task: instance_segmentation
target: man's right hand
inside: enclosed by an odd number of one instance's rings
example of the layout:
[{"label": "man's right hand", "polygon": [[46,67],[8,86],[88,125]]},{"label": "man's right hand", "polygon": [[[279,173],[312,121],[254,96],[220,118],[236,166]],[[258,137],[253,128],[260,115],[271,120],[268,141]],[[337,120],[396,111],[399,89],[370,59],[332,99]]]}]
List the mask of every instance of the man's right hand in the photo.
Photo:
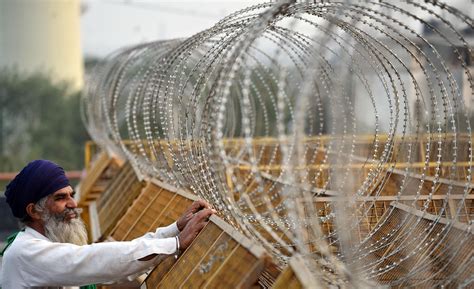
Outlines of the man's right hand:
[{"label": "man's right hand", "polygon": [[183,230],[179,233],[178,237],[180,245],[180,250],[184,250],[189,246],[199,233],[209,221],[209,217],[216,212],[214,209],[203,209],[200,211],[198,211],[186,225]]},{"label": "man's right hand", "polygon": [[204,200],[200,200],[194,201],[192,204],[185,212],[177,221],[176,224],[178,228],[179,231],[182,231],[186,225],[192,218],[197,212],[203,209],[212,209],[212,207],[209,203]]}]

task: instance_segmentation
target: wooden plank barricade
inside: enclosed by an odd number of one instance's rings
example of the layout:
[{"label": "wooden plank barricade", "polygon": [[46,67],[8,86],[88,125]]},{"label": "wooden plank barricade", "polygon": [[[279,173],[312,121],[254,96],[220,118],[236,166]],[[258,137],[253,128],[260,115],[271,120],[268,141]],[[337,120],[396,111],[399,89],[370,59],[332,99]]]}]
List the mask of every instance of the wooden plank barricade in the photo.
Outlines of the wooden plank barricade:
[{"label": "wooden plank barricade", "polygon": [[157,227],[161,227],[169,225],[178,219],[192,203],[197,197],[184,191],[168,186],[156,180],[149,180],[146,184],[143,190],[120,220],[112,231],[111,237],[115,240],[120,241],[131,240],[151,231],[155,231]]},{"label": "wooden plank barricade", "polygon": [[[444,283],[447,279],[451,280],[448,288],[457,288],[462,284],[463,280],[467,280],[474,275],[474,268],[470,266],[457,266],[472,261],[472,246],[474,242],[474,236],[470,225],[451,219],[442,218],[416,209],[398,202],[391,202],[392,210],[386,214],[384,219],[369,240],[367,245],[378,244],[378,249],[368,255],[367,262],[377,262],[383,270],[376,276],[379,283],[399,287],[434,288],[439,286],[439,282]],[[390,268],[390,263],[398,265]],[[412,254],[415,250],[418,254]]]},{"label": "wooden plank barricade", "polygon": [[210,221],[193,242],[192,244],[175,263],[167,273],[160,270],[160,265],[155,268],[145,281],[147,288],[251,288],[257,285],[258,278],[269,261],[268,257],[262,247],[256,243],[248,239],[232,227],[217,216],[211,216]]},{"label": "wooden plank barricade", "polygon": [[92,240],[96,241],[106,239],[114,228],[117,223],[141,192],[145,182],[139,180],[132,166],[127,161],[123,166],[104,191],[95,202],[91,203],[90,207],[91,221],[93,226],[92,235]]},{"label": "wooden plank barricade", "polygon": [[[445,248],[450,244],[456,244],[459,239],[472,245],[472,231],[460,230],[467,225],[452,226],[447,234],[443,224],[433,225],[428,216],[438,217],[437,222],[453,218],[450,222],[472,223],[474,203],[474,189],[470,183],[467,198],[463,196],[465,185],[465,175],[458,176],[461,181],[445,181],[441,178],[436,180],[436,188],[433,193],[429,194],[431,186],[434,182],[433,177],[425,176],[423,180],[424,187],[419,194],[396,196],[401,182],[405,181],[410,191],[416,192],[421,177],[415,174],[406,175],[397,169],[388,171],[381,170],[379,179],[370,189],[379,193],[367,196],[356,202],[367,202],[368,213],[362,217],[360,239],[363,240],[376,228],[377,232],[370,236],[371,242],[386,242],[388,246],[376,246],[385,250],[373,252],[367,259],[373,258],[372,263],[381,261],[381,265],[390,264],[404,258],[404,252],[392,252],[394,248],[402,247],[410,249],[409,245],[400,246],[397,242],[406,241],[403,237],[410,234],[401,229],[396,234],[396,219],[411,221],[405,223],[406,227],[422,232],[429,228],[429,233],[425,238],[440,238],[435,235],[440,233],[443,239],[433,243],[415,258],[410,258],[409,262],[394,267],[377,278],[381,284],[389,284],[393,280],[401,279],[410,271],[406,265],[411,264],[430,263],[429,268],[436,270],[438,280],[449,278],[449,274],[459,276],[458,280],[464,280],[473,274],[472,268],[462,272],[457,272],[454,266],[446,266],[444,271],[438,268],[445,268],[437,260],[444,260],[450,264],[466,262],[465,256],[470,256],[469,245],[462,247],[450,260],[442,259],[442,252],[450,252]],[[142,288],[290,288],[318,288],[311,281],[311,273],[303,271],[305,267],[300,257],[295,256],[290,259],[289,264],[281,273],[271,275],[277,279],[275,283],[262,286],[257,281],[273,264],[260,245],[248,239],[235,229],[218,217],[214,216],[193,243],[177,260],[171,255],[153,269],[143,283]],[[87,177],[81,181],[79,205],[92,208],[95,222],[91,225],[97,229],[93,240],[131,240],[159,227],[168,225],[175,221],[196,198],[196,196],[155,180],[140,181],[132,167],[105,154],[101,154],[88,171]],[[315,197],[314,202],[325,216],[329,214],[326,204],[334,201],[330,194]],[[430,200],[426,213],[420,216],[418,211],[409,208],[402,203],[411,203],[415,197],[420,203]],[[409,278],[403,285],[419,284],[420,280],[430,278],[430,271],[422,269],[416,278]],[[439,210],[448,189],[450,194],[446,210]],[[322,228],[328,235],[332,230],[332,224],[329,220]],[[392,211],[390,203],[396,199],[399,203]],[[456,215],[456,209],[461,206],[463,210]],[[242,168],[243,178],[249,173]],[[388,211],[392,212],[387,221],[385,217]],[[269,178],[268,182],[273,184],[274,180]],[[253,185],[245,183],[249,189]],[[456,234],[464,237],[456,239]],[[391,236],[390,240],[385,240],[386,236]],[[459,195],[464,198],[461,204]],[[381,228],[376,227],[384,221]],[[275,167],[276,172],[282,168]],[[366,177],[365,171],[361,176]]]},{"label": "wooden plank barricade", "polygon": [[79,193],[78,200],[79,205],[86,206],[91,202],[96,200],[100,194],[104,191],[125,162],[116,156],[112,156],[106,152],[101,152],[97,157],[86,172],[86,176],[81,180],[76,189]]},{"label": "wooden plank barricade", "polygon": [[[164,227],[174,222],[180,217],[197,197],[184,191],[179,190],[153,179],[147,181],[143,189],[139,195],[133,202],[117,223],[111,232],[108,236],[103,235],[103,239],[111,241],[129,241],[141,236],[148,232],[154,231],[159,227]],[[173,256],[167,256],[154,271],[159,272],[161,276],[169,270],[176,260]],[[138,279],[130,283],[127,288],[137,288],[143,283],[146,276],[140,276]],[[113,288],[113,286],[103,286],[100,288]]]},{"label": "wooden plank barricade", "polygon": [[315,281],[312,274],[309,272],[302,259],[300,255],[295,255],[289,260],[288,265],[282,272],[278,277],[273,285],[272,289],[307,289],[322,288]]},{"label": "wooden plank barricade", "polygon": [[109,185],[120,170],[124,164],[123,160],[104,151],[96,156],[94,160],[88,168],[85,175],[76,187],[78,207],[83,210],[81,216],[85,224],[90,238],[94,235],[95,226],[91,224],[93,221],[92,219],[95,212],[93,212],[91,217],[91,204],[95,205],[94,203]]},{"label": "wooden plank barricade", "polygon": [[[278,277],[275,283],[268,286],[262,286],[257,282],[271,263],[262,247],[248,239],[220,218],[213,216],[209,224],[203,230],[189,248],[176,260],[173,255],[165,259],[151,272],[143,283],[141,288],[201,288],[270,288],[318,288],[310,281],[311,274],[305,274],[303,265],[297,256],[290,259],[289,265]],[[175,221],[196,198],[196,196],[155,180],[148,180],[143,190],[144,182],[139,182],[131,166],[126,164],[98,200],[99,215],[102,223],[109,222],[108,229],[102,233],[102,239],[109,237],[115,240],[131,240],[159,227],[166,226]],[[402,276],[399,272],[392,271],[379,277],[379,282],[386,284]],[[398,204],[395,211],[406,211],[417,216],[402,204]],[[388,221],[379,231],[389,230],[393,222]],[[378,259],[390,253],[384,252],[375,252],[381,256],[372,256]],[[432,259],[432,257],[423,257],[415,262],[421,262]],[[141,184],[134,190],[129,189],[137,182]],[[470,272],[452,272],[463,276]],[[445,238],[454,242],[449,233]],[[118,222],[109,221],[115,218],[121,218]],[[436,227],[432,232],[438,232],[442,229]],[[109,218],[110,210],[116,212]],[[447,278],[443,274],[439,274],[441,279]],[[421,225],[426,221],[418,221]],[[422,218],[430,215],[425,213]],[[127,201],[122,201],[125,196]],[[400,265],[397,270],[402,269]]]},{"label": "wooden plank barricade", "polygon": [[[169,256],[151,271],[141,287],[149,288],[262,288],[256,283],[264,269],[268,269],[274,266],[262,247],[244,236],[217,216],[212,216],[209,223],[198,236],[187,250],[177,260],[174,256]],[[122,241],[136,238],[159,227],[167,226],[178,219],[197,197],[183,190],[179,190],[157,180],[152,179],[147,181],[145,186],[139,195],[127,209],[108,236],[103,235],[103,239]]]}]

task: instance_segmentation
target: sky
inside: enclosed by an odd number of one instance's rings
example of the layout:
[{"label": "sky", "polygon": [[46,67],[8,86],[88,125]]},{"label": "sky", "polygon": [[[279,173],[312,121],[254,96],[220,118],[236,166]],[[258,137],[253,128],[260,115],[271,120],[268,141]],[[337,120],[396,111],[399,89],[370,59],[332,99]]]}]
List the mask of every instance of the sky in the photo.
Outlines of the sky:
[{"label": "sky", "polygon": [[84,56],[104,56],[122,47],[148,41],[192,36],[196,33],[208,28],[224,17],[233,12],[249,6],[268,1],[250,0],[236,1],[222,0],[218,1],[182,0],[173,1],[147,0],[82,0],[81,33]]},{"label": "sky", "polygon": [[[151,0],[81,0],[82,6],[81,27],[82,47],[85,56],[104,56],[122,47],[150,41],[192,36],[196,33],[211,27],[219,20],[231,13],[252,5],[270,1],[260,0],[177,0],[173,1]],[[449,0],[448,3],[468,14],[474,15],[472,5],[466,0]]]}]

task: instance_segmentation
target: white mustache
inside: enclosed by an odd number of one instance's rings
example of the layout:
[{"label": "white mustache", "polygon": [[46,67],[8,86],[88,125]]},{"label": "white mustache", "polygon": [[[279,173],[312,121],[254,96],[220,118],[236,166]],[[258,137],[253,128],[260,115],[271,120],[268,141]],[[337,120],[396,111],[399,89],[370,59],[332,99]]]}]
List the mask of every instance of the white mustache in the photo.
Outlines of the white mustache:
[{"label": "white mustache", "polygon": [[80,214],[84,211],[83,210],[82,208],[66,208],[63,212],[59,213],[53,215],[54,218],[58,220],[64,220],[67,216],[68,215],[74,213],[76,216],[76,218],[79,218]]}]

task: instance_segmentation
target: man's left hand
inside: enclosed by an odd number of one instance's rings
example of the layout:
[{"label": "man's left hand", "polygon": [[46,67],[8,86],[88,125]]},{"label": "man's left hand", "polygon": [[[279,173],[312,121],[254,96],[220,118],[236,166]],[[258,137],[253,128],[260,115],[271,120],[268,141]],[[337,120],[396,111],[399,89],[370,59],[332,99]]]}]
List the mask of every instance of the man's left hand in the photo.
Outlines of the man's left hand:
[{"label": "man's left hand", "polygon": [[194,214],[203,209],[212,209],[212,206],[207,202],[203,200],[198,200],[192,203],[192,204],[185,212],[177,221],[177,226],[180,232],[181,231],[185,228],[185,227],[187,223],[191,220]]}]

